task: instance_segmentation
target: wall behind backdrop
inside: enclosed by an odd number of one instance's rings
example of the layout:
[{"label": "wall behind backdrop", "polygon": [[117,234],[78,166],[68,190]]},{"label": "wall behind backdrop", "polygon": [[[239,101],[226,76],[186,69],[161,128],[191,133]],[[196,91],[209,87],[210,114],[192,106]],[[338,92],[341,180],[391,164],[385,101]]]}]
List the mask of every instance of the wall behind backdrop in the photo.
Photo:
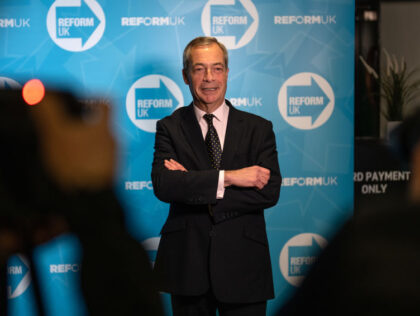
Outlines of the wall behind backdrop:
[{"label": "wall behind backdrop", "polygon": [[[269,316],[284,302],[299,284],[319,251],[326,245],[342,222],[352,214],[353,188],[353,142],[354,44],[354,0],[185,0],[181,1],[165,0],[152,1],[140,0],[3,0],[0,5],[0,87],[6,89],[19,87],[32,77],[40,78],[49,87],[74,91],[80,99],[91,100],[98,98],[111,100],[113,107],[113,130],[119,145],[120,162],[116,189],[126,211],[128,229],[145,247],[153,261],[159,241],[159,233],[168,213],[168,205],[157,200],[153,194],[150,176],[156,121],[192,101],[181,75],[183,47],[193,38],[202,35],[215,36],[227,46],[230,56],[227,98],[239,109],[260,115],[273,121],[283,181],[279,203],[265,212],[277,298],[268,304]],[[78,292],[78,282],[80,255],[77,240],[74,236],[63,236],[36,249],[36,260],[48,311],[52,315],[85,315],[83,300]],[[9,262],[9,289],[10,315],[32,315],[33,293],[25,258],[17,254]],[[131,271],[122,271],[122,276],[129,277]]]}]

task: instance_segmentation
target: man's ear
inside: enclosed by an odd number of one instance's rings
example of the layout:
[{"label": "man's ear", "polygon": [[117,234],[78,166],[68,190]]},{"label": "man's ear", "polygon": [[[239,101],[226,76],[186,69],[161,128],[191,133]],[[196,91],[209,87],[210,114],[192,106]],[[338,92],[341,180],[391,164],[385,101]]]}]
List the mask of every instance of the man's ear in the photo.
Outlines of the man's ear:
[{"label": "man's ear", "polygon": [[185,69],[182,70],[183,79],[185,84],[189,85],[190,83],[188,76],[188,75]]}]

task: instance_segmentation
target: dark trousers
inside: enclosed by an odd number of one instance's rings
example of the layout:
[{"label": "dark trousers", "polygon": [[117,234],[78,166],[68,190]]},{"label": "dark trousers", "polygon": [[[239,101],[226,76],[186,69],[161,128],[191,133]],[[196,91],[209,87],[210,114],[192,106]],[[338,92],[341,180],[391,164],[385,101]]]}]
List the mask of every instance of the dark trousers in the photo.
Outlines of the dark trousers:
[{"label": "dark trousers", "polygon": [[229,303],[224,303],[217,301],[213,295],[210,292],[200,296],[191,296],[171,295],[172,308],[173,312],[173,316],[216,316],[216,310],[218,310],[220,316],[266,316],[266,301],[254,303],[235,304]]}]

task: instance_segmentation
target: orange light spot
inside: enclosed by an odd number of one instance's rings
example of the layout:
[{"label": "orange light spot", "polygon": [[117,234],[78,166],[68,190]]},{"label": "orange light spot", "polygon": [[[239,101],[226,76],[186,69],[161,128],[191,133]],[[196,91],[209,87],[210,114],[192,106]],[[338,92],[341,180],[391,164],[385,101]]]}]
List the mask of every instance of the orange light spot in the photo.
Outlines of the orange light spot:
[{"label": "orange light spot", "polygon": [[32,79],[25,83],[22,90],[22,95],[25,102],[29,105],[35,105],[39,103],[43,98],[45,95],[45,88],[42,82],[38,79]]}]

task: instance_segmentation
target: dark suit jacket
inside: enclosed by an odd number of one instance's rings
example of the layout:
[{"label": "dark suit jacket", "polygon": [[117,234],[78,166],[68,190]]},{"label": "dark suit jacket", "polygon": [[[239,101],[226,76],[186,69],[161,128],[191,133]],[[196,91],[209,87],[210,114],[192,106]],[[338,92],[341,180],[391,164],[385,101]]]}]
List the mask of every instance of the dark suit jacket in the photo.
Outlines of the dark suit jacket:
[{"label": "dark suit jacket", "polygon": [[[205,293],[211,288],[217,299],[224,302],[241,303],[262,301],[274,297],[271,266],[263,210],[276,204],[279,197],[281,181],[274,135],[271,122],[252,114],[237,110],[227,101],[230,108],[221,165],[221,170],[232,170],[257,165],[270,169],[271,175],[269,183],[261,190],[251,188],[227,187],[223,199],[216,200],[216,195],[219,171],[212,169],[204,141],[192,105],[178,109],[171,115],[159,121],[157,127],[152,175],[154,191],[159,200],[170,203],[169,216],[161,231],[161,239],[155,265],[155,270],[161,278],[160,290],[179,295],[200,295]],[[163,159],[174,159],[183,165],[189,172],[166,170]]]}]

